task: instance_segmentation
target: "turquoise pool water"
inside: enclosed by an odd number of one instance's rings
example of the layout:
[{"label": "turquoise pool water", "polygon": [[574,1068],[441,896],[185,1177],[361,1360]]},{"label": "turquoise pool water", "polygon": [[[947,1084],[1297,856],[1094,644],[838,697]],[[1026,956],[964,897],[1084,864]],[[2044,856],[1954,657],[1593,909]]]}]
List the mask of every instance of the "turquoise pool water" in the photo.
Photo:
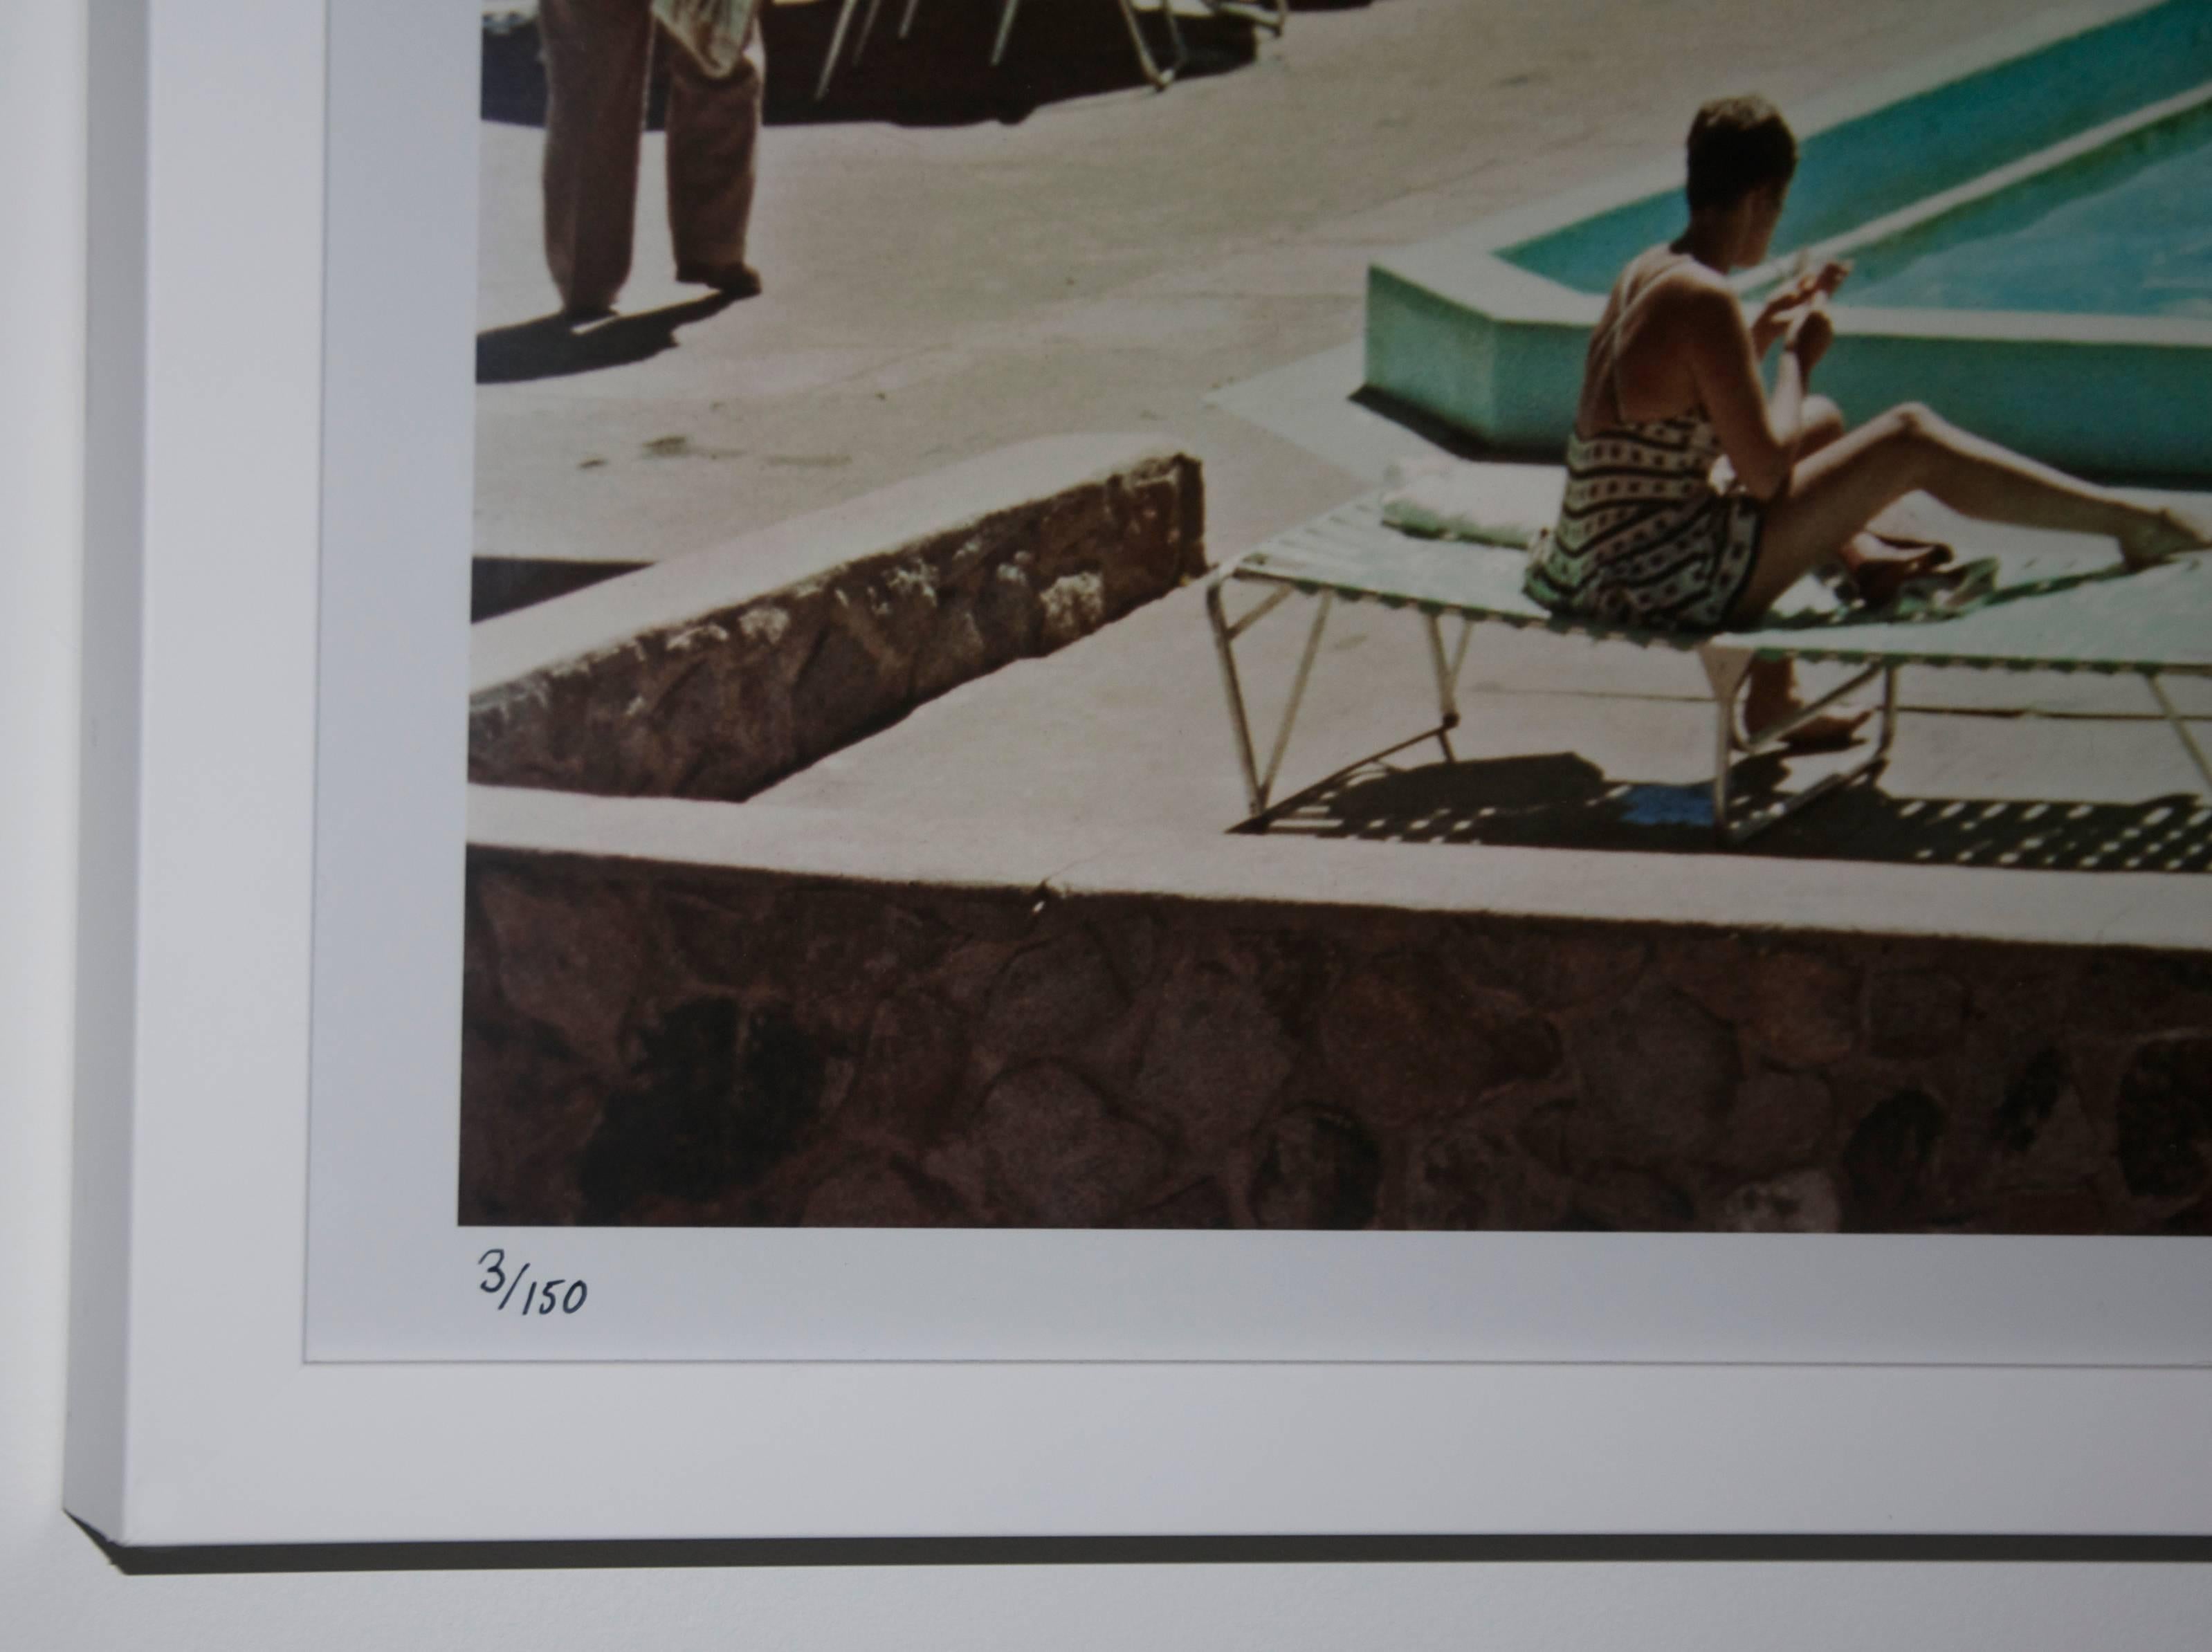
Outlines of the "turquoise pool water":
[{"label": "turquoise pool water", "polygon": [[1920,238],[1937,244],[1869,248],[1838,302],[1906,308],[1953,308],[2212,319],[2212,118],[2198,118],[2147,154],[2101,155],[2080,169],[2084,176],[2055,180],[2055,188],[2029,190],[2013,210],[1994,215],[2016,222],[1972,226],[1962,234]]},{"label": "turquoise pool water", "polygon": [[[1938,192],[1961,185],[2100,125],[2199,86],[2212,76],[2212,3],[2205,0],[2169,0],[1809,135],[1776,243],[1778,251],[1826,241]],[[1678,187],[1619,204],[1500,252],[1509,262],[1574,290],[1601,295],[1635,252],[1679,234],[1686,212]]]}]

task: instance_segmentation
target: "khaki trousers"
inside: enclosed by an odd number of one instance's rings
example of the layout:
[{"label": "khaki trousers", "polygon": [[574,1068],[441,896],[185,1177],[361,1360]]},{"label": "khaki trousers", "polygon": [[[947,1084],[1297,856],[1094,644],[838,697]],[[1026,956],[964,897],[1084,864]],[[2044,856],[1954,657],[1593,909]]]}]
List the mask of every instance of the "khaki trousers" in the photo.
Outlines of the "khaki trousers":
[{"label": "khaki trousers", "polygon": [[671,71],[665,133],[668,212],[678,278],[710,281],[744,264],[762,108],[763,60],[757,10],[739,64],[726,78],[709,78],[687,50],[654,26],[649,0],[541,0],[539,21],[549,91],[543,177],[546,260],[565,307],[583,312],[610,307],[630,271],[647,73],[657,36]]}]

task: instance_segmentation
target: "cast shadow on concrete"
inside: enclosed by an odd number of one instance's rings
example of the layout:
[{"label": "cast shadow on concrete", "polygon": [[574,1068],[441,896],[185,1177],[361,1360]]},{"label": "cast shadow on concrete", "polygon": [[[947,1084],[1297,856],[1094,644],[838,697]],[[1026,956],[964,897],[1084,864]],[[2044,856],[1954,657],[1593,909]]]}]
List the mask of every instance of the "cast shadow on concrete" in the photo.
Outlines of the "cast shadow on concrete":
[{"label": "cast shadow on concrete", "polygon": [[1558,465],[1564,461],[1564,434],[1558,442],[1514,446],[1492,442],[1373,386],[1363,386],[1347,398],[1351,403],[1398,425],[1423,441],[1454,457],[1472,461]]},{"label": "cast shadow on concrete", "polygon": [[580,590],[617,576],[640,569],[650,564],[633,562],[584,561],[565,558],[494,557],[479,556],[472,558],[470,620],[472,624]]},{"label": "cast shadow on concrete", "polygon": [[[836,0],[806,5],[765,4],[762,10],[763,46],[768,67],[763,119],[770,125],[858,121],[919,126],[1018,122],[1045,105],[1146,86],[1115,0],[1024,6],[1018,14],[1004,60],[995,70],[988,61],[1000,11],[999,0],[920,0],[909,39],[896,38],[907,0],[880,0],[875,26],[855,60],[857,16],[824,97],[816,100],[815,89],[840,7]],[[546,92],[536,22],[522,20],[488,20],[483,36],[480,115],[489,123],[536,126],[544,125]],[[1254,61],[1258,42],[1252,22],[1230,15],[1178,17],[1188,58],[1180,74],[1186,80],[1231,71]],[[648,98],[647,128],[660,129],[665,106],[665,76],[656,72]],[[1169,55],[1165,31],[1146,4],[1142,22],[1156,57]]]},{"label": "cast shadow on concrete", "polygon": [[732,295],[711,292],[696,299],[632,314],[618,314],[602,320],[578,322],[556,313],[481,331],[477,337],[476,382],[480,385],[515,383],[573,375],[640,362],[674,347],[679,328],[712,317],[738,300]]},{"label": "cast shadow on concrete", "polygon": [[[1561,753],[1400,767],[1370,762],[1325,783],[1260,829],[1279,835],[1449,845],[1474,844],[1690,853],[1715,853],[1709,787],[1702,780],[1680,784],[1613,780],[1578,754]],[[1878,779],[1843,788],[1730,853],[1898,864],[2014,867],[2033,870],[2203,872],[2212,869],[2212,803],[2185,793],[2126,803],[1899,797],[1881,790]],[[1787,764],[1777,756],[1740,762],[1735,774],[1736,803],[1747,808],[1771,799],[1786,782]]]}]

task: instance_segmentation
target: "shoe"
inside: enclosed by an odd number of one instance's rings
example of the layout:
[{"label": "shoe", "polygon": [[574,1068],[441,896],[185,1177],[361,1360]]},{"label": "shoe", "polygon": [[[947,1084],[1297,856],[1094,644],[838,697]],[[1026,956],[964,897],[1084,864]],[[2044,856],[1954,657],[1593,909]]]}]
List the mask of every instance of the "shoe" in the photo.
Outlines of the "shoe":
[{"label": "shoe", "polygon": [[1984,600],[1997,589],[2001,568],[1996,558],[1984,558],[1905,581],[1887,609],[1874,610],[1881,616],[1898,619],[1935,618],[1957,614]]},{"label": "shoe", "polygon": [[714,267],[680,263],[676,272],[678,281],[684,283],[707,286],[725,295],[735,299],[744,299],[758,295],[763,288],[758,274],[748,265],[741,264]]},{"label": "shoe", "polygon": [[1841,587],[1857,604],[1877,611],[1893,605],[1901,590],[1920,580],[1943,577],[1939,571],[1954,560],[1952,547],[1938,541],[1905,538],[1868,531],[1865,535],[1887,548],[1892,556],[1864,557],[1856,568],[1844,573]]}]

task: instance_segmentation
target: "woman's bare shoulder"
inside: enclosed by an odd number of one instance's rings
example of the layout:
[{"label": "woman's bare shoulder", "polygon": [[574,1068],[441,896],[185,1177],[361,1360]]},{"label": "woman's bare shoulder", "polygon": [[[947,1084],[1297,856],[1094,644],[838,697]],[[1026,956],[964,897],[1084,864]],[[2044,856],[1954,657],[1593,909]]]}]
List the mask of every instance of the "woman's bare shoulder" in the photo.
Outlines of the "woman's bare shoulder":
[{"label": "woman's bare shoulder", "polygon": [[1647,312],[1653,316],[1665,315],[1669,321],[1711,329],[1731,330],[1742,325],[1741,304],[1735,293],[1723,273],[1692,258],[1682,258],[1653,273],[1645,287]]},{"label": "woman's bare shoulder", "polygon": [[1624,267],[1613,292],[1613,303],[1645,314],[1663,310],[1713,311],[1723,300],[1733,307],[1735,303],[1735,295],[1723,274],[1668,244],[1659,244],[1636,255]]}]

